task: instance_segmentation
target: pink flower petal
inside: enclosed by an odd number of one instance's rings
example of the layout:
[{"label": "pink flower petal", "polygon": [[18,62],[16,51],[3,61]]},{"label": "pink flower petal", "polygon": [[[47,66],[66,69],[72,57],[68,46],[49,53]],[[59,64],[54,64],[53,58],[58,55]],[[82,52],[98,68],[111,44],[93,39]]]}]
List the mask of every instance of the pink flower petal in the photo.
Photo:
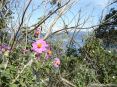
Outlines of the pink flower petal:
[{"label": "pink flower petal", "polygon": [[[42,39],[38,40],[36,42],[32,43],[32,47],[33,45],[32,50],[38,53],[41,53],[46,51],[48,49],[45,47],[48,47],[48,44],[46,43],[47,42]],[[41,44],[43,45],[39,48],[38,47],[38,46],[36,45]]]}]

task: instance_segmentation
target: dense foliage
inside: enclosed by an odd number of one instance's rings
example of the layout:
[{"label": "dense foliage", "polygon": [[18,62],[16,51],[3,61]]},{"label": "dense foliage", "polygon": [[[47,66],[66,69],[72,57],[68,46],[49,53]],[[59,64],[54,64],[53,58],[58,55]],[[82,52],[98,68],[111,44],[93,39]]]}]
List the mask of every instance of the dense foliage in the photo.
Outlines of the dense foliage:
[{"label": "dense foliage", "polygon": [[107,47],[112,46],[116,46],[117,45],[116,40],[117,42],[117,10],[113,8],[110,10],[110,11],[105,17],[102,21],[98,28],[95,29],[95,32],[96,38],[99,38],[103,40],[105,46]]},{"label": "dense foliage", "polygon": [[114,53],[103,48],[103,46],[101,42],[100,44],[100,40],[95,38],[90,38],[87,43],[84,47],[80,49],[81,55],[81,56],[85,61],[86,65],[89,65],[87,66],[95,70],[97,76],[96,76],[99,82],[104,83],[110,83],[112,82],[117,83],[117,79],[114,79],[113,76],[116,77],[117,70],[116,72],[117,67],[116,63],[117,55]]}]

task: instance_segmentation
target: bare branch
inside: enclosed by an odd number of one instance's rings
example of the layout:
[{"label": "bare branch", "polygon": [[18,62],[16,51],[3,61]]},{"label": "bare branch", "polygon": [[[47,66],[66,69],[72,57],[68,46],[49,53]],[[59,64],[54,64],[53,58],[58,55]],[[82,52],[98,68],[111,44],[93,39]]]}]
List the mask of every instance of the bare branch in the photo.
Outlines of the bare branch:
[{"label": "bare branch", "polygon": [[19,32],[23,23],[24,18],[27,10],[30,5],[30,2],[31,4],[32,0],[30,0],[25,9],[22,16],[21,22],[15,35],[13,41],[12,46],[11,44],[11,49],[12,49],[16,39],[17,35]]}]

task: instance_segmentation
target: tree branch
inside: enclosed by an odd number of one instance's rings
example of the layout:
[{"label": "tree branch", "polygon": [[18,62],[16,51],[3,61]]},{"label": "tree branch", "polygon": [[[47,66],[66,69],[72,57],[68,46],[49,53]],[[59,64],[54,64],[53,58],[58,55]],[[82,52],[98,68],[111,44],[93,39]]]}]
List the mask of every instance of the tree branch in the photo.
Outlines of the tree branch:
[{"label": "tree branch", "polygon": [[31,0],[30,0],[23,13],[21,20],[21,22],[16,33],[14,37],[13,42],[11,45],[11,51],[13,47],[16,39],[17,35],[19,32],[23,23],[24,18],[27,10],[30,5],[30,3],[33,1]]}]

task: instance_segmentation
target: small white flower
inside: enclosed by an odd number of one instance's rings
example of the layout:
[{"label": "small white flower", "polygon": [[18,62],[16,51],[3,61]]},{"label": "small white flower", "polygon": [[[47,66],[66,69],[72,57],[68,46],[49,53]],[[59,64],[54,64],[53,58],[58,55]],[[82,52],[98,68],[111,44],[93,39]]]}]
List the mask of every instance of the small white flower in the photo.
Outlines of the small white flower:
[{"label": "small white flower", "polygon": [[84,57],[84,62],[86,60]]},{"label": "small white flower", "polygon": [[114,79],[115,79],[115,76],[111,77]]},{"label": "small white flower", "polygon": [[109,51],[107,52],[111,53],[111,51]]}]

